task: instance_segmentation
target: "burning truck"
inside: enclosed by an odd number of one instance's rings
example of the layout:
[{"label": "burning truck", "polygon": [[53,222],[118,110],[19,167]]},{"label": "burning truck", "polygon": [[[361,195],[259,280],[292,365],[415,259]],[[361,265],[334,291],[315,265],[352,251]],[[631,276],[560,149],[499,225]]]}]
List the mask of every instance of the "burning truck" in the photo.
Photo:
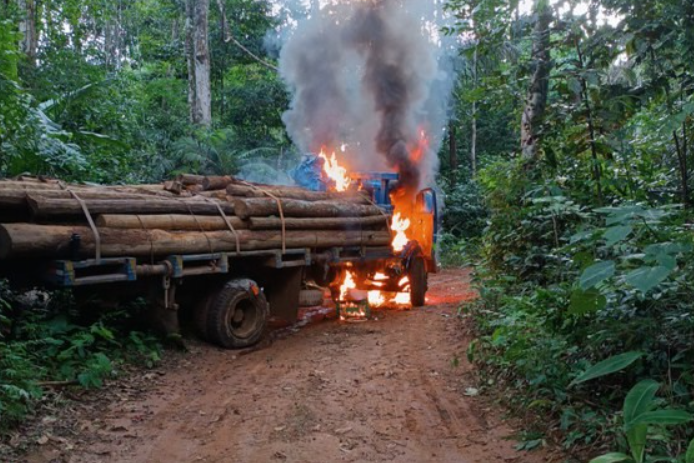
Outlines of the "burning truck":
[{"label": "burning truck", "polygon": [[295,322],[306,287],[329,287],[341,319],[368,318],[371,308],[389,305],[418,306],[425,304],[428,272],[436,271],[435,245],[437,225],[436,195],[429,189],[418,192],[404,209],[396,173],[352,173],[335,168],[337,161],[325,162],[323,192],[284,186],[254,184],[228,176],[212,177],[184,175],[163,184],[105,186],[69,184],[57,180],[31,177],[0,181],[0,276],[8,278],[16,288],[71,288],[78,303],[109,305],[118,300],[147,296],[149,314],[160,329],[170,334],[179,332],[179,315],[189,314],[201,338],[225,348],[248,347],[260,341],[270,317]]},{"label": "burning truck", "polygon": [[428,274],[438,271],[436,248],[440,226],[439,201],[434,188],[427,188],[414,192],[406,190],[400,183],[398,174],[391,172],[351,172],[339,162],[334,152],[329,156],[322,150],[315,161],[309,157],[308,165],[315,170],[316,163],[321,169],[318,183],[313,182],[310,186],[341,192],[356,191],[367,195],[370,202],[381,208],[388,222],[392,237],[389,255],[330,264],[321,270],[328,278],[317,278],[328,283],[341,320],[369,318],[371,308],[390,307],[419,307],[425,305]]},{"label": "burning truck", "polygon": [[309,173],[318,181],[303,188],[249,183],[229,176],[203,177],[186,174],[163,184],[106,186],[72,185],[52,179],[28,178],[0,181],[0,276],[9,277],[15,285],[34,286],[41,283],[73,290],[77,300],[110,302],[128,295],[149,296],[152,318],[167,332],[178,332],[179,311],[189,313],[201,338],[226,348],[248,347],[261,339],[269,317],[295,322],[304,291],[313,286],[329,288],[341,319],[364,319],[378,306],[421,306],[426,302],[427,274],[437,270],[436,247],[440,201],[431,186],[435,181],[438,159],[436,154],[446,125],[447,100],[454,78],[442,67],[444,50],[440,20],[447,17],[441,5],[417,0],[328,1],[301,22],[281,50],[278,69],[293,97],[283,119],[287,132],[301,152],[318,154],[310,158],[320,169]]}]

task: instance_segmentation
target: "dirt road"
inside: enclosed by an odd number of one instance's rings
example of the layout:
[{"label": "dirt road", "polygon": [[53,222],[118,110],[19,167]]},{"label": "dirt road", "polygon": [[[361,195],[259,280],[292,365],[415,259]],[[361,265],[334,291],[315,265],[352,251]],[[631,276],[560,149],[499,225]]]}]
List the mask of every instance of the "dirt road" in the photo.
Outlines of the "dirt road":
[{"label": "dirt road", "polygon": [[190,353],[182,354],[155,373],[148,373],[134,383],[123,384],[106,398],[74,409],[69,421],[73,430],[62,437],[52,437],[27,458],[31,462],[267,462],[448,462],[477,463],[549,461],[541,454],[514,451],[513,430],[500,419],[500,410],[488,407],[486,400],[464,394],[474,384],[464,354],[466,342],[455,314],[462,301],[472,299],[466,270],[446,271],[432,278],[428,307],[406,312],[379,312],[377,321],[357,323],[320,322],[306,326],[266,347],[244,355],[195,343]]}]

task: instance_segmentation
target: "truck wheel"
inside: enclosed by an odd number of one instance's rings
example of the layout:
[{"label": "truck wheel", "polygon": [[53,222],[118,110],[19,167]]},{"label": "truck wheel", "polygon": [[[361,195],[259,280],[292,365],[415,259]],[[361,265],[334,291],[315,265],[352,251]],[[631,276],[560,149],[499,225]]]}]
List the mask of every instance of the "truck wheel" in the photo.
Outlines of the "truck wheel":
[{"label": "truck wheel", "polygon": [[409,271],[409,276],[411,289],[410,294],[410,300],[413,307],[420,307],[425,305],[425,298],[428,287],[426,266],[423,257],[414,257],[411,263]]},{"label": "truck wheel", "polygon": [[264,294],[254,281],[246,279],[236,279],[228,282],[214,295],[207,309],[207,337],[209,341],[225,348],[242,348],[251,346],[258,342],[262,336],[267,323],[268,313],[268,305]]},{"label": "truck wheel", "polygon": [[324,295],[322,290],[310,289],[306,290],[301,290],[299,296],[299,307],[308,307],[319,306],[323,304],[324,300]]}]

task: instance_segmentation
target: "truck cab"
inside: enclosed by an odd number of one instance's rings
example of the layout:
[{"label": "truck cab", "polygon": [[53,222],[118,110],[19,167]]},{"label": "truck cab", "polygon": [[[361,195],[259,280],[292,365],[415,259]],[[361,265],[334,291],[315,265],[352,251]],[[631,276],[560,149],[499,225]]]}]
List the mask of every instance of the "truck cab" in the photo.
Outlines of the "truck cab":
[{"label": "truck cab", "polygon": [[[417,193],[411,219],[411,230],[409,234],[417,243],[424,258],[427,272],[435,274],[438,270],[438,254],[437,247],[441,225],[441,218],[439,212],[438,196],[434,188],[424,188]],[[369,191],[373,202],[384,210],[387,214],[391,215],[394,209],[391,194],[400,176],[396,173],[378,172],[359,172],[349,175],[360,189]]]}]

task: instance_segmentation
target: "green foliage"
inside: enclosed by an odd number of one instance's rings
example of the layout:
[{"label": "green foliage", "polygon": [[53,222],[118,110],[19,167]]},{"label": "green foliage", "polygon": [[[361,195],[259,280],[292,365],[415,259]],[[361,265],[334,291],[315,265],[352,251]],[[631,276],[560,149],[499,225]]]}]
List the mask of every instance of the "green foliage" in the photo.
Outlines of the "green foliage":
[{"label": "green foliage", "polygon": [[152,368],[159,360],[161,347],[157,339],[151,335],[133,329],[133,307],[103,315],[96,321],[84,321],[79,313],[65,309],[72,304],[69,298],[54,297],[48,305],[42,304],[40,294],[29,293],[30,305],[20,303],[16,295],[8,290],[4,282],[0,282],[0,433],[21,421],[42,396],[41,381],[74,381],[84,388],[97,388],[103,385],[104,380],[117,375],[120,366],[126,362],[142,364]]},{"label": "green foliage", "polygon": [[[482,238],[482,267],[478,267],[480,299],[471,309],[480,332],[473,359],[483,367],[485,384],[520,390],[522,394],[511,395],[511,404],[544,416],[554,416],[567,447],[585,446],[601,440],[622,441],[637,450],[651,429],[660,429],[659,439],[647,440],[655,456],[681,451],[689,432],[693,362],[688,339],[694,332],[691,315],[692,287],[688,282],[694,278],[692,236],[685,225],[683,211],[677,207],[623,201],[605,209],[577,205],[569,185],[548,184],[518,165],[511,173],[507,163],[505,171],[493,165],[479,174],[490,209],[489,224]],[[659,405],[644,412],[626,430],[612,425],[615,420],[612,410],[628,394],[624,384],[632,384],[645,375],[667,384],[665,397],[650,404]],[[611,454],[598,461],[618,461],[622,454]],[[670,432],[666,424],[687,422]]]},{"label": "green foliage", "polygon": [[579,376],[572,381],[569,386],[576,385],[614,373],[624,369],[643,356],[643,354],[639,352],[626,352],[628,353],[619,354],[604,360],[592,366]]},{"label": "green foliage", "polygon": [[[655,397],[661,384],[649,379],[641,381],[630,390],[625,398],[622,412],[623,420],[623,429],[631,456],[621,453],[611,453],[592,459],[590,463],[596,463],[614,461],[627,461],[637,463],[642,463],[646,461],[663,461],[663,457],[651,457],[646,454],[647,442],[649,438],[657,439],[663,427],[684,424],[691,421],[694,417],[686,411],[669,408],[653,410],[657,405]],[[689,448],[685,457],[685,461],[690,461]]]}]

